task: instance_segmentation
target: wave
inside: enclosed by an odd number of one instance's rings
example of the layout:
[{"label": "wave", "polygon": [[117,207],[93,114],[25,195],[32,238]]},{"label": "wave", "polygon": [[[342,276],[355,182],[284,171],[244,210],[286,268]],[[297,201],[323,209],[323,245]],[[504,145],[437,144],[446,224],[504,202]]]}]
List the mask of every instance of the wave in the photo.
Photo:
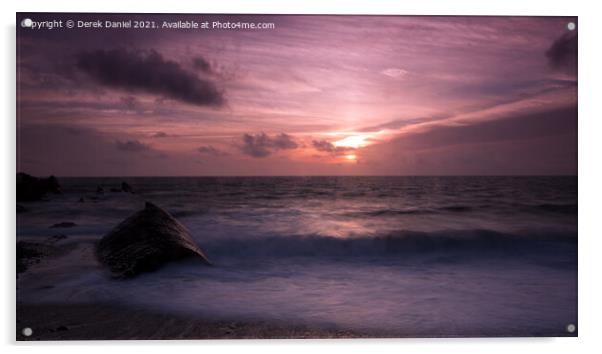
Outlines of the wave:
[{"label": "wave", "polygon": [[529,208],[538,211],[550,213],[569,214],[577,214],[578,210],[578,206],[576,203],[560,204],[555,204],[545,203],[543,204],[533,205]]},{"label": "wave", "polygon": [[453,230],[432,232],[400,231],[381,236],[367,237],[340,238],[316,235],[294,236],[273,236],[257,238],[241,238],[213,240],[203,244],[208,253],[219,256],[254,257],[309,257],[392,256],[401,255],[406,256],[430,254],[461,254],[465,256],[476,256],[497,254],[511,256],[534,254],[546,254],[555,255],[561,253],[571,255],[572,251],[576,252],[577,240],[576,234],[555,232],[512,234],[480,229],[476,230]]},{"label": "wave", "polygon": [[[489,212],[495,212],[496,207],[490,204],[481,204],[477,206],[472,206],[459,204],[457,205],[449,205],[432,208],[416,208],[400,209],[388,208],[366,211],[346,213],[345,216],[352,217],[357,217],[366,216],[371,217],[390,216],[428,214],[451,213],[467,213],[486,210]],[[541,214],[552,214],[577,215],[578,209],[578,205],[574,203],[562,204],[545,203],[541,204],[505,204],[501,203],[496,208],[501,211],[523,212]]]},{"label": "wave", "polygon": [[444,212],[460,213],[465,212],[469,212],[474,210],[472,207],[463,205],[451,205],[438,208],[426,208],[420,209],[416,208],[400,209],[393,209],[387,208],[367,211],[346,213],[345,216],[353,217],[364,216],[374,217],[385,216],[413,215],[424,214],[434,214]]}]

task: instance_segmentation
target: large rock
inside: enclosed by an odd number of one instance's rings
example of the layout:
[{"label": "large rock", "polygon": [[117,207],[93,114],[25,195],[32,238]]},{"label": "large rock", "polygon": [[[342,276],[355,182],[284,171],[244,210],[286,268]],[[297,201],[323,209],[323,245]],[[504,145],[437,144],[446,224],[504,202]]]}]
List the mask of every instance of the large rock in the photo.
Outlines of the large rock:
[{"label": "large rock", "polygon": [[42,199],[48,193],[53,193],[57,194],[61,193],[57,178],[53,176],[46,178],[39,178],[23,173],[17,173],[16,177],[17,201],[34,201]]},{"label": "large rock", "polygon": [[131,277],[143,272],[156,270],[167,262],[195,256],[207,265],[211,264],[200,248],[196,245],[187,229],[167,212],[154,204],[147,202],[144,209],[134,214],[122,222],[109,233],[101,239],[97,246],[97,256],[102,263],[108,266],[114,275],[120,277]]}]

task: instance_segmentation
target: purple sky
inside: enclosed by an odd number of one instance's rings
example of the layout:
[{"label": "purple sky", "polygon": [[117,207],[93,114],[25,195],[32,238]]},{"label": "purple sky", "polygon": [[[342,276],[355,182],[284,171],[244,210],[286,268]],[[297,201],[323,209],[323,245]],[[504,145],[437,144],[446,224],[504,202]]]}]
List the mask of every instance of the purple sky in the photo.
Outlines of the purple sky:
[{"label": "purple sky", "polygon": [[27,16],[35,21],[50,19],[148,19],[158,22],[175,20],[273,22],[276,29],[250,30],[113,30],[71,29],[37,30],[17,28],[18,170],[37,175],[81,176],[174,175],[442,175],[577,174],[577,31],[567,31],[567,23],[577,18],[543,17],[416,17],[135,15],[73,15],[17,14],[17,23]]}]

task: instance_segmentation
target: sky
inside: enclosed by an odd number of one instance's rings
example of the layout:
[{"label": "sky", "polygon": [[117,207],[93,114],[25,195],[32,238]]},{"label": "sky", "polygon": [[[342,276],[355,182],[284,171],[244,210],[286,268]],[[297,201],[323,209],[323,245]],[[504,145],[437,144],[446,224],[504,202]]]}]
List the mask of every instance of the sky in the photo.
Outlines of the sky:
[{"label": "sky", "polygon": [[17,28],[17,170],[35,175],[82,176],[321,175],[577,175],[577,31],[566,27],[577,18],[559,17],[286,16],[47,14],[17,14],[17,24],[24,20],[154,20],[159,27],[166,21],[274,23],[271,29],[43,29]]}]

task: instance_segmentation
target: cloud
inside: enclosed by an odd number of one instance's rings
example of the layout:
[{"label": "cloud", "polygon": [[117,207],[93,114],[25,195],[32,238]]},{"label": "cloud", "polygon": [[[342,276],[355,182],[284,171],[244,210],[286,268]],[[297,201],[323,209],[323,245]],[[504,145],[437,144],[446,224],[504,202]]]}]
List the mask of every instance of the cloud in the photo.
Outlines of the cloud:
[{"label": "cloud", "polygon": [[160,131],[155,133],[150,137],[155,138],[165,138],[170,136],[167,133]]},{"label": "cloud", "polygon": [[545,54],[548,59],[548,63],[553,69],[570,73],[576,73],[577,65],[577,50],[578,45],[577,40],[577,36],[575,32],[566,33],[554,41],[550,48],[546,52]]},{"label": "cloud", "polygon": [[154,50],[145,51],[137,50],[115,49],[111,50],[99,50],[80,53],[77,57],[77,68],[86,73],[100,84],[110,87],[133,91],[142,91],[200,106],[221,106],[224,102],[224,97],[212,81],[198,78],[195,74],[185,70],[178,63],[164,59],[161,54]]},{"label": "cloud", "polygon": [[577,106],[572,106],[525,113],[513,113],[503,118],[487,121],[475,122],[471,124],[437,125],[428,130],[406,132],[389,141],[368,146],[362,149],[362,158],[375,166],[372,173],[385,174],[430,175],[526,175],[552,174],[557,175],[573,175],[577,173]]},{"label": "cloud", "polygon": [[359,130],[368,132],[386,130],[384,129],[392,130],[396,130],[407,126],[429,122],[449,118],[453,116],[450,114],[438,114],[436,115],[413,118],[409,118],[397,119],[386,122],[381,124],[365,127],[360,128]]},{"label": "cloud", "polygon": [[248,134],[244,134],[242,138],[243,142],[241,149],[243,153],[253,157],[260,158],[269,156],[273,151],[280,150],[296,149],[298,145],[290,135],[284,133],[271,137],[262,132],[262,133],[254,135]]},{"label": "cloud", "polygon": [[117,142],[116,140],[116,146],[118,150],[129,152],[139,152],[146,151],[150,150],[150,146],[141,142],[137,140],[130,140],[123,142],[118,140]]},{"label": "cloud", "polygon": [[[173,173],[173,170],[167,169],[165,165],[168,161],[162,153],[151,148],[147,151],[136,153],[128,153],[118,148],[117,142],[122,142],[123,147],[140,146],[136,144],[126,143],[135,139],[126,135],[116,135],[112,133],[101,132],[95,129],[74,124],[49,124],[45,123],[21,125],[18,130],[19,144],[18,169],[37,175],[92,176],[155,175]],[[181,158],[181,165],[185,167],[189,159]],[[170,161],[176,158],[170,156]]]},{"label": "cloud", "polygon": [[405,70],[397,68],[389,68],[382,71],[380,72],[384,75],[393,78],[400,78],[406,75],[408,72]]},{"label": "cloud", "polygon": [[136,97],[130,96],[126,96],[120,98],[121,103],[125,106],[127,110],[134,111],[139,109],[139,103]]},{"label": "cloud", "polygon": [[339,155],[347,153],[347,152],[355,150],[354,148],[350,147],[342,147],[340,146],[338,147],[332,144],[332,143],[325,140],[316,140],[312,141],[312,143],[313,147],[318,151],[322,152],[326,152],[335,155]]},{"label": "cloud", "polygon": [[222,156],[226,155],[226,153],[210,145],[206,145],[208,146],[202,146],[197,149],[198,152],[202,154],[204,154],[216,156]]},{"label": "cloud", "polygon": [[399,138],[400,149],[425,149],[464,144],[484,143],[498,141],[511,141],[535,139],[542,137],[576,133],[577,125],[577,115],[576,106],[571,106],[543,111],[524,113],[504,118],[465,125],[440,125],[434,126],[428,131],[404,135]]},{"label": "cloud", "polygon": [[207,73],[211,72],[211,66],[209,62],[205,59],[202,57],[198,56],[194,58],[193,59],[193,66],[194,68],[203,72]]}]

